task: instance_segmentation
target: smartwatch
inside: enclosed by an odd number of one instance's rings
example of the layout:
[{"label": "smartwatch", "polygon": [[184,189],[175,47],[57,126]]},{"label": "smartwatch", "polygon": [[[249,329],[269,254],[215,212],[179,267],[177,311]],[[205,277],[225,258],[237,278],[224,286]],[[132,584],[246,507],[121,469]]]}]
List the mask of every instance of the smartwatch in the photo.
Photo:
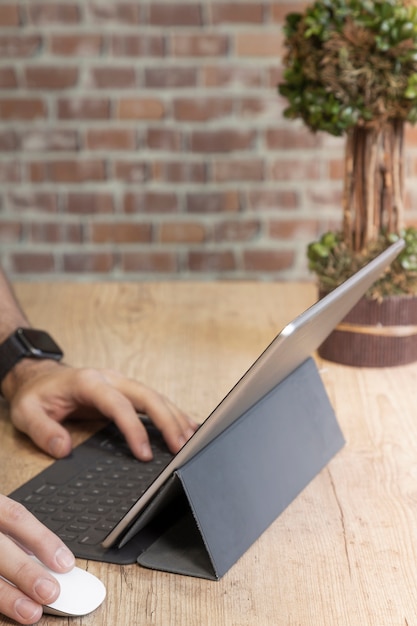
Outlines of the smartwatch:
[{"label": "smartwatch", "polygon": [[9,372],[22,358],[43,359],[52,359],[58,361],[62,359],[64,353],[47,332],[30,328],[17,328],[0,346],[0,387],[4,378]]}]

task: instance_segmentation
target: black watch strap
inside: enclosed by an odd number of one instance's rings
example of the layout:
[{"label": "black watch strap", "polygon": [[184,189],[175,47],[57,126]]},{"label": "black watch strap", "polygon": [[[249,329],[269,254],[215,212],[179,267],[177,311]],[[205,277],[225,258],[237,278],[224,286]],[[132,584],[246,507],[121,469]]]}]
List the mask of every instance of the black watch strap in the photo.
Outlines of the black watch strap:
[{"label": "black watch strap", "polygon": [[58,361],[63,357],[63,352],[47,332],[31,328],[17,328],[4,342],[0,344],[0,395],[1,393],[1,385],[4,379],[9,372],[22,358],[43,359],[52,359]]},{"label": "black watch strap", "polygon": [[0,386],[7,373],[23,358],[29,355],[29,351],[28,350],[14,333],[7,338],[0,346]]}]

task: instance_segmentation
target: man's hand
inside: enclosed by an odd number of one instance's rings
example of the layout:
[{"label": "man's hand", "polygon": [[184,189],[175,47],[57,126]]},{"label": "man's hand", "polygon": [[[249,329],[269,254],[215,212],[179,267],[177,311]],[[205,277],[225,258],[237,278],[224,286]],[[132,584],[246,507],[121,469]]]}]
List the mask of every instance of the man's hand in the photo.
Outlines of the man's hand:
[{"label": "man's hand", "polygon": [[115,422],[125,437],[132,452],[138,459],[146,461],[152,459],[152,453],[145,428],[137,416],[137,412],[145,413],[162,433],[169,448],[173,453],[177,452],[191,436],[198,426],[166,398],[150,388],[115,371],[105,369],[101,370],[89,368],[74,368],[48,360],[38,361],[25,359],[14,368],[14,373],[6,378],[3,384],[3,392],[10,405],[11,420],[17,429],[25,433],[44,451],[56,458],[62,458],[70,453],[72,446],[70,434],[60,423],[68,416],[84,415],[97,417],[97,412]]},{"label": "man's hand", "polygon": [[32,624],[38,621],[42,615],[42,605],[52,603],[58,597],[60,590],[59,583],[38,563],[29,556],[28,552],[35,554],[41,562],[57,573],[69,572],[75,565],[74,557],[61,540],[44,526],[30,513],[23,506],[0,494],[0,613],[22,624]]}]

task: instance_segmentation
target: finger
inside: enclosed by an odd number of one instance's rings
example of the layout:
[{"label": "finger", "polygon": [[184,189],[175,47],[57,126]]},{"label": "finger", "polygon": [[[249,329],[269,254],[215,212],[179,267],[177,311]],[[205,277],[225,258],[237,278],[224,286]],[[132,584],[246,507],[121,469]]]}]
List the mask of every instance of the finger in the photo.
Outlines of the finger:
[{"label": "finger", "polygon": [[72,444],[70,435],[64,427],[47,415],[44,409],[37,401],[35,395],[30,395],[21,400],[12,407],[11,416],[12,421],[16,428],[30,437],[39,448],[56,458],[62,458],[69,455],[72,448]]},{"label": "finger", "polygon": [[133,388],[131,400],[136,409],[145,412],[155,425],[161,432],[170,450],[175,453],[179,450],[194,433],[199,426],[194,422],[183,412],[170,401],[166,398],[148,388],[140,401],[135,394],[135,390]]},{"label": "finger", "polygon": [[[52,570],[61,573],[68,571],[74,567],[75,563],[74,557],[59,537],[58,537],[47,528],[38,520],[22,505],[5,496],[0,495],[0,532],[10,537],[21,546],[35,555]],[[0,550],[2,556],[1,565],[3,568],[3,555]],[[4,575],[4,571],[0,571],[0,575]],[[17,549],[23,551],[17,545]]]},{"label": "finger", "polygon": [[109,389],[103,398],[102,413],[116,424],[122,434],[123,434],[130,449],[136,458],[143,461],[150,461],[153,457],[153,453],[149,441],[147,430],[140,420],[133,406],[127,398],[113,389]]},{"label": "finger", "polygon": [[1,574],[9,583],[10,588],[15,587],[20,593],[11,593],[11,589],[4,589],[5,600],[8,605],[8,610],[12,609],[17,612],[22,614],[22,606],[18,599],[30,601],[22,604],[26,611],[20,617],[31,617],[28,603],[33,613],[38,613],[38,607],[53,602],[58,596],[61,589],[56,579],[17,546],[11,539],[4,535],[0,535],[0,551],[2,558]]},{"label": "finger", "polygon": [[21,624],[32,624],[38,621],[42,615],[42,603],[36,602],[24,594],[16,587],[4,580],[0,578],[0,612],[6,616]]}]

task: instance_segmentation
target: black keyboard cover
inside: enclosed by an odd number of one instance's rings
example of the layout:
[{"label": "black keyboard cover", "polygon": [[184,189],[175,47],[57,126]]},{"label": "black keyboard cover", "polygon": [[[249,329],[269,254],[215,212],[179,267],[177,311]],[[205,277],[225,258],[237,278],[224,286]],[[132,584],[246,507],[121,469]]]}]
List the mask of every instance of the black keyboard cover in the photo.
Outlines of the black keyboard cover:
[{"label": "black keyboard cover", "polygon": [[153,461],[141,462],[133,457],[123,437],[114,424],[110,424],[75,448],[69,457],[55,461],[50,466],[12,493],[10,497],[24,505],[44,524],[61,538],[77,557],[106,562],[124,564],[135,562],[138,556],[155,538],[152,530],[145,528],[122,548],[104,549],[100,544],[110,531],[132,506],[172,458],[158,430],[151,425],[146,425],[154,455]]}]

